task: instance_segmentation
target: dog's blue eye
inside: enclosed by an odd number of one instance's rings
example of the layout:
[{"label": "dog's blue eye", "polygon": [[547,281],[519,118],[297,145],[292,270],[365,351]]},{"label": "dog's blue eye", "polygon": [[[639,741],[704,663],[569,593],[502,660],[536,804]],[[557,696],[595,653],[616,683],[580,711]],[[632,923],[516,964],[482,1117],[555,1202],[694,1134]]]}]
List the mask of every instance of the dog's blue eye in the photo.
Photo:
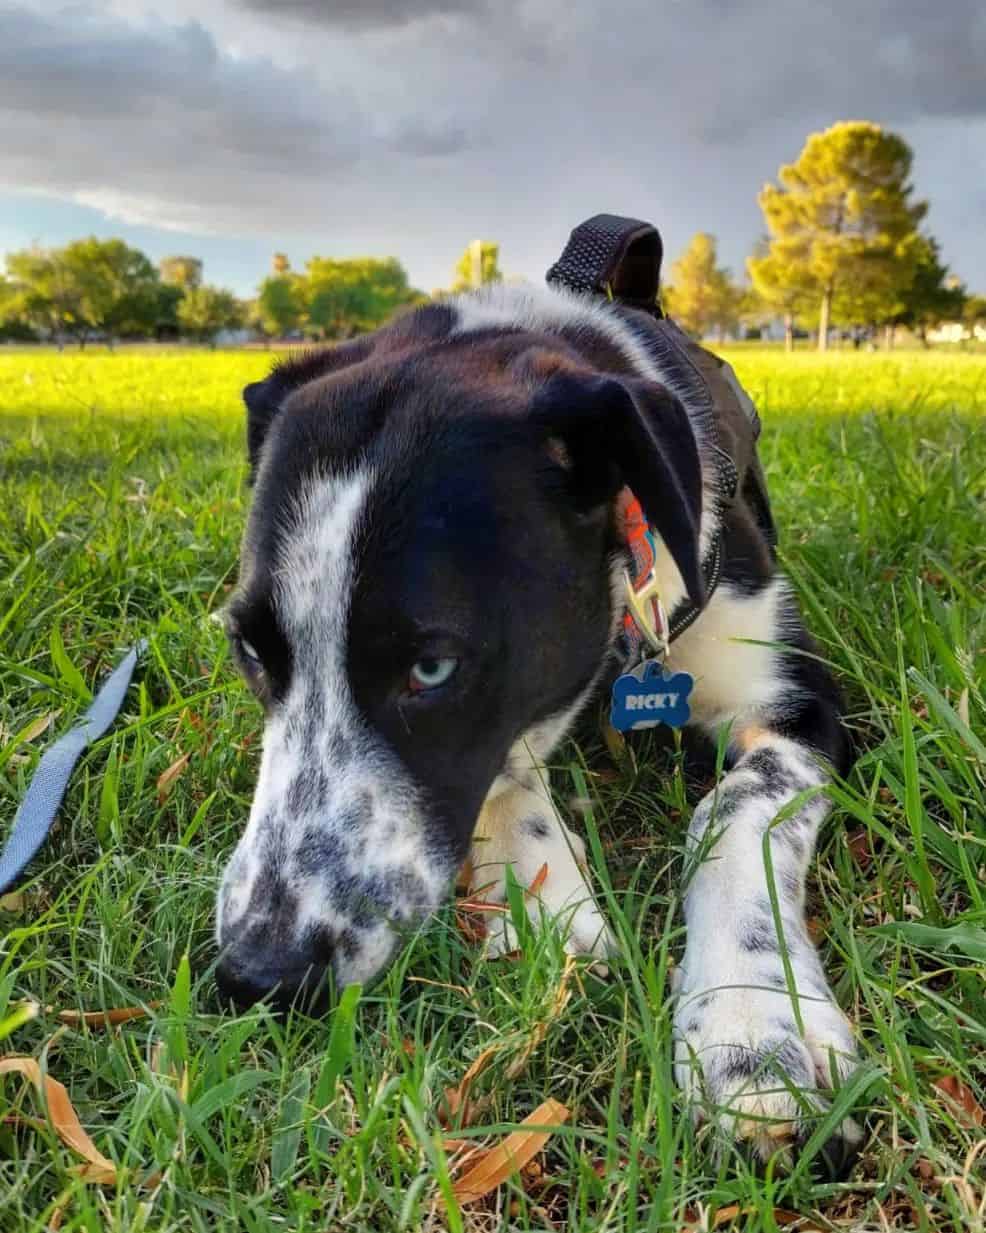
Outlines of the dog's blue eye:
[{"label": "dog's blue eye", "polygon": [[412,666],[409,678],[409,687],[412,692],[422,692],[435,689],[447,683],[456,671],[460,660],[454,657],[422,657]]}]

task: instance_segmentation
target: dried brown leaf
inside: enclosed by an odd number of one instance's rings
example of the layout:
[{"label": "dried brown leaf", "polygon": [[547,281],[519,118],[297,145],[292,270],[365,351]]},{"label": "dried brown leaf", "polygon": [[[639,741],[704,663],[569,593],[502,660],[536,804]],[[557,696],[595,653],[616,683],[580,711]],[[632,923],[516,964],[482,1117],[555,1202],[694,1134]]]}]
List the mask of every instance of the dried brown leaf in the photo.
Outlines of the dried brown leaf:
[{"label": "dried brown leaf", "polygon": [[532,897],[537,895],[544,884],[548,875],[549,868],[546,861],[538,870],[527,889],[526,893]]},{"label": "dried brown leaf", "polygon": [[484,1049],[470,1065],[457,1086],[446,1088],[444,1095],[444,1108],[441,1112],[440,1117],[446,1125],[457,1119],[460,1126],[468,1126],[472,1118],[482,1110],[486,1102],[470,1102],[468,1098],[472,1084],[504,1046],[501,1041]]},{"label": "dried brown leaf", "polygon": [[861,827],[850,833],[847,837],[848,846],[851,854],[859,867],[864,869],[872,862],[872,856],[869,833],[867,829]]},{"label": "dried brown leaf", "polygon": [[484,921],[476,915],[456,910],[455,915],[455,921],[456,927],[465,940],[471,944],[478,945],[482,943],[488,935],[488,930]]},{"label": "dried brown leaf", "polygon": [[982,1127],[986,1121],[986,1112],[978,1103],[970,1088],[954,1075],[946,1075],[935,1081],[933,1085],[938,1091],[942,1092],[954,1107],[959,1120],[969,1127]]},{"label": "dried brown leaf", "polygon": [[[717,1210],[710,1222],[710,1227],[715,1229],[731,1223],[739,1217],[757,1214],[757,1209],[749,1206],[741,1208],[738,1204],[734,1203]],[[776,1224],[782,1226],[805,1219],[798,1213],[785,1208],[773,1208],[773,1217]],[[818,1226],[813,1224],[800,1225],[798,1233],[814,1233],[818,1230]]]},{"label": "dried brown leaf", "polygon": [[188,752],[182,755],[163,772],[159,776],[156,782],[157,796],[159,805],[164,803],[174,782],[181,776],[188,764],[192,753]]},{"label": "dried brown leaf", "polygon": [[86,1162],[77,1168],[82,1180],[96,1183],[113,1184],[118,1176],[116,1166],[98,1150],[89,1135],[84,1131],[64,1085],[43,1072],[35,1059],[22,1056],[0,1057],[0,1074],[17,1073],[29,1079],[43,1097],[52,1127],[64,1143]]},{"label": "dried brown leaf", "polygon": [[61,708],[49,712],[39,717],[29,725],[20,738],[22,743],[30,742],[47,731],[61,714]]},{"label": "dried brown leaf", "polygon": [[472,1203],[482,1198],[494,1190],[512,1175],[521,1171],[545,1145],[553,1130],[562,1125],[570,1115],[570,1111],[556,1100],[549,1098],[523,1120],[522,1126],[550,1128],[545,1130],[528,1129],[515,1131],[495,1147],[453,1184],[453,1192],[460,1204]]},{"label": "dried brown leaf", "polygon": [[144,1006],[134,1006],[87,1012],[68,1009],[57,1012],[56,1018],[62,1023],[72,1026],[84,1025],[95,1028],[107,1028],[148,1016],[150,1012],[163,1004],[159,1001],[153,1001]]}]

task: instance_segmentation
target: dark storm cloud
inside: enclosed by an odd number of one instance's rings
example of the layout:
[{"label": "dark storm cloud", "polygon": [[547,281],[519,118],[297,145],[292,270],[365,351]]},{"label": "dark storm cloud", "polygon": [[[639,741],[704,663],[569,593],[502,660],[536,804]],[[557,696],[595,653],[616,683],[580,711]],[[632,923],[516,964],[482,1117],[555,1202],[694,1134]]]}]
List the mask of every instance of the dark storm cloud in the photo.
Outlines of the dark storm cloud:
[{"label": "dark storm cloud", "polygon": [[[287,181],[326,183],[347,173],[370,151],[439,155],[456,154],[467,138],[460,124],[431,116],[402,115],[398,124],[368,112],[352,89],[319,80],[311,69],[280,67],[268,59],[240,57],[221,52],[215,36],[197,21],[175,26],[156,20],[136,26],[78,6],[60,15],[0,5],[0,121],[5,135],[0,151],[0,177],[7,186],[70,193],[83,202],[119,204],[121,214],[180,227],[220,229],[231,217],[256,224],[269,203],[262,200],[265,185],[284,191]],[[302,211],[318,214],[311,201]]]},{"label": "dark storm cloud", "polygon": [[[429,17],[465,15],[488,12],[494,0],[323,0],[240,0],[243,7],[276,18],[285,18],[317,25],[330,25],[343,28],[362,29],[377,27],[401,27]],[[504,6],[507,0],[498,0]]]},{"label": "dark storm cloud", "polygon": [[907,0],[820,5],[814,0],[656,2],[648,0],[325,0],[173,0],[193,20],[161,19],[146,0],[106,0],[89,8],[0,2],[0,180],[7,188],[34,188],[95,206],[112,216],[164,226],[268,236],[283,245],[299,234],[324,236],[324,251],[399,251],[426,288],[445,278],[458,248],[480,232],[500,239],[508,269],[538,275],[577,217],[603,209],[649,215],[662,224],[672,254],[699,227],[719,234],[725,259],[737,268],[762,227],[755,194],[781,163],[795,158],[807,133],[842,118],[870,118],[897,128],[915,145],[917,191],[932,199],[931,223],[960,272],[986,282],[983,185],[986,178],[986,12],[980,0],[950,0],[937,8]]},{"label": "dark storm cloud", "polygon": [[[948,0],[941,6],[921,0],[875,0],[820,4],[815,0],[752,0],[748,3],[698,0],[686,4],[640,0],[568,0],[561,5],[513,0],[290,0],[238,0],[240,7],[276,20],[288,18],[316,29],[402,28],[440,16],[462,18],[462,38],[472,37],[464,25],[470,21],[504,36],[523,35],[542,11],[557,17],[544,29],[554,44],[556,65],[595,64],[601,91],[638,73],[652,73],[658,65],[667,87],[684,89],[692,105],[705,113],[710,133],[725,136],[783,108],[797,111],[817,105],[889,109],[896,115],[982,115],[986,109],[986,9],[981,0]],[[569,30],[577,31],[579,45],[573,61]],[[707,114],[716,95],[723,114]]]}]

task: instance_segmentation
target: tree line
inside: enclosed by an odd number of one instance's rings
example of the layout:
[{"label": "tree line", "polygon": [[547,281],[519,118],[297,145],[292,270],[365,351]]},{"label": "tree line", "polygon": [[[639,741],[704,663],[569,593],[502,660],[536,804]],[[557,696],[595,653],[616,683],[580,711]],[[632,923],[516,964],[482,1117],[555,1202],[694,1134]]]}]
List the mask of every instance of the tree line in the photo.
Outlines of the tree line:
[{"label": "tree line", "polygon": [[[0,279],[0,340],[76,341],[82,348],[92,339],[188,339],[211,342],[224,331],[245,329],[262,338],[341,339],[378,327],[399,308],[430,298],[410,284],[406,270],[396,258],[310,258],[302,271],[293,270],[285,253],[274,254],[271,273],[261,281],[255,300],[239,300],[231,291],[203,283],[203,261],[193,256],[167,256],[155,266],[145,254],[117,239],[101,240],[91,236],[59,248],[33,248],[7,254],[5,274]],[[476,241],[469,245],[456,265],[450,292],[500,279],[499,250],[495,243]]]},{"label": "tree line", "polygon": [[964,321],[970,331],[986,322],[986,297],[971,295],[941,260],[938,242],[922,227],[929,205],[916,197],[911,178],[913,155],[903,138],[869,122],[844,122],[809,137],[796,162],[780,167],[777,183],[766,184],[758,196],[766,231],[746,263],[748,282],[735,282],[727,270],[718,266],[714,236],[699,232],[673,268],[661,300],[686,329],[700,335],[758,329],[775,320],[783,321],[788,347],[796,329],[816,332],[819,349],[825,350],[832,330],[841,330],[857,342],[882,328],[890,341],[897,327],[905,326],[924,342],[929,329],[945,321]]},{"label": "tree line", "polygon": [[[718,265],[715,236],[700,231],[675,263],[662,290],[662,304],[695,336],[754,333],[780,321],[789,345],[795,333],[814,331],[823,350],[835,329],[858,342],[882,328],[889,338],[902,325],[924,340],[929,329],[944,321],[964,321],[969,331],[986,326],[986,297],[972,295],[942,261],[937,240],[923,227],[928,207],[911,185],[913,155],[903,138],[869,122],[844,122],[810,136],[796,161],[783,167],[758,196],[766,231],[748,260],[743,282]],[[192,256],[167,257],[155,266],[146,255],[118,240],[89,237],[58,248],[32,248],[8,254],[0,285],[0,339],[74,340],[184,337],[211,342],[223,331],[245,328],[261,338],[341,339],[375,328],[400,308],[429,298],[413,287],[398,258],[312,258],[295,271],[285,255],[277,253],[253,300],[241,300],[228,290],[203,283],[203,262]],[[435,296],[501,279],[497,244],[473,241],[458,260],[450,288],[431,293]]]},{"label": "tree line", "polygon": [[0,279],[0,339],[72,341],[82,346],[94,339],[189,339],[209,342],[225,331],[246,328],[261,336],[280,337],[297,333],[314,338],[340,338],[376,327],[400,306],[425,297],[410,286],[407,273],[396,258],[337,259],[313,257],[303,273],[292,271],[284,255],[275,255],[273,273],[262,281],[255,300],[241,300],[227,289],[203,283],[203,261],[193,256],[166,257],[156,267],[145,254],[119,240],[89,237],[56,249],[35,247],[6,255],[6,272]]}]

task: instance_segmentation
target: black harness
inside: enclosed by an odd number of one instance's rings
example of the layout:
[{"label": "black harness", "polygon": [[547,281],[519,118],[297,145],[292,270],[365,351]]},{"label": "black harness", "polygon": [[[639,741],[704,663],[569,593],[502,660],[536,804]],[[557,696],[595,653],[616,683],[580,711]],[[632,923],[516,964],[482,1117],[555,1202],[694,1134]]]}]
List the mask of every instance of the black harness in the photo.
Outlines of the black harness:
[{"label": "black harness", "polygon": [[[657,229],[651,224],[634,219],[600,213],[575,227],[562,254],[547,272],[546,282],[607,300],[659,364],[662,371],[673,374],[675,389],[685,391],[690,407],[698,409],[708,428],[708,440],[716,465],[715,496],[720,529],[702,561],[706,605],[720,582],[724,556],[722,531],[723,515],[735,501],[740,479],[740,466],[722,444],[719,426],[719,408],[697,359],[713,359],[664,314],[658,301],[663,245]],[[742,392],[727,366],[721,365],[724,378],[743,411],[750,437],[747,453],[753,455],[761,424],[754,405]],[[698,618],[702,609],[686,597],[670,615],[666,641],[673,641]],[[761,495],[766,509],[766,492]]]}]

